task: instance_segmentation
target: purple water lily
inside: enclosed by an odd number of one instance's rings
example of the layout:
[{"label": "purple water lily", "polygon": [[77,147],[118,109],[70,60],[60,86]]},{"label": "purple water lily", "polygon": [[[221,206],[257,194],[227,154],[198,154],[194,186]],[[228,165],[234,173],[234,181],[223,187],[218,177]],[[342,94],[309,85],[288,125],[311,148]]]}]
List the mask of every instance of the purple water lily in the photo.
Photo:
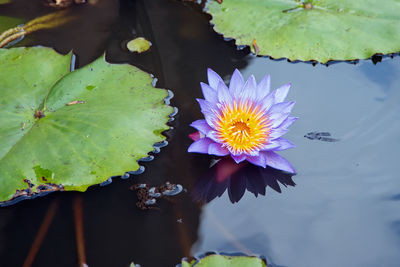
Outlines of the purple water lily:
[{"label": "purple water lily", "polygon": [[256,165],[264,167],[268,166],[289,172],[294,173],[295,171],[291,164],[284,158],[274,152],[294,147],[290,141],[281,137],[287,132],[289,126],[298,118],[289,116],[295,101],[284,102],[291,84],[284,85],[270,92],[270,75],[266,76],[257,84],[253,75],[245,82],[240,72],[235,70],[230,81],[229,89],[225,84],[220,76],[212,70],[208,69],[208,84],[201,83],[204,99],[197,99],[206,120],[196,120],[190,125],[200,131],[200,138],[189,146],[188,152],[204,153],[219,156],[231,155],[235,162],[239,163],[245,160]]}]

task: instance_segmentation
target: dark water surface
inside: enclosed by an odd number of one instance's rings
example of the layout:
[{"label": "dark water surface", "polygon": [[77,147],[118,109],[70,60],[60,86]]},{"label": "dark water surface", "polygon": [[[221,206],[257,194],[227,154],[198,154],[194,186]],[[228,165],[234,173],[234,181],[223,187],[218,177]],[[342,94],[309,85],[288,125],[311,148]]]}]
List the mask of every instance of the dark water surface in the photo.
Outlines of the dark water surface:
[{"label": "dark water surface", "polygon": [[[160,0],[148,1],[114,1],[100,0],[94,5],[89,4],[73,7],[69,12],[75,12],[77,19],[58,29],[36,32],[25,40],[26,44],[52,46],[62,53],[74,49],[80,67],[99,57],[106,49],[108,61],[117,63],[128,62],[154,74],[160,80],[156,86],[171,89],[174,94],[171,104],[180,110],[171,124],[174,129],[166,133],[169,143],[152,161],[143,163],[146,169],[144,173],[126,180],[116,179],[105,187],[93,186],[84,194],[70,192],[56,193],[0,209],[0,266],[22,266],[49,206],[57,200],[59,204],[55,217],[32,266],[76,266],[78,261],[73,216],[73,199],[79,194],[83,201],[84,231],[86,253],[88,266],[128,266],[131,261],[146,266],[175,266],[182,257],[199,254],[209,251],[240,252],[264,255],[273,266],[303,267],[338,266],[368,267],[373,266],[398,267],[400,260],[400,178],[398,173],[400,142],[400,66],[399,57],[385,59],[376,65],[369,60],[356,64],[339,63],[328,66],[300,63],[296,64],[251,56],[248,49],[237,50],[232,41],[225,41],[209,27],[209,17],[193,5],[185,2]],[[191,201],[191,193],[198,179],[207,179],[210,156],[185,153],[191,141],[187,136],[194,131],[188,124],[202,117],[195,98],[202,97],[199,83],[206,80],[206,67],[210,67],[227,79],[236,67],[247,77],[253,73],[259,81],[267,73],[271,74],[273,88],[289,82],[293,85],[288,98],[297,101],[292,114],[300,117],[286,136],[298,146],[282,153],[295,167],[298,174],[292,178],[296,186],[281,187],[282,193],[277,193],[272,181],[267,188],[265,196],[256,197],[247,191],[238,203],[232,204],[227,192],[205,205]],[[128,189],[132,184],[143,182],[158,186],[166,181],[182,184],[187,191],[172,199],[159,201],[157,209],[143,211],[136,207],[137,195]],[[6,14],[30,19],[51,12],[50,8],[42,8],[42,1],[14,1],[17,3],[0,7],[0,15]],[[153,43],[150,53],[135,55],[123,49],[123,43],[137,36],[144,36]],[[329,132],[338,142],[313,141],[303,136],[310,132]]]}]

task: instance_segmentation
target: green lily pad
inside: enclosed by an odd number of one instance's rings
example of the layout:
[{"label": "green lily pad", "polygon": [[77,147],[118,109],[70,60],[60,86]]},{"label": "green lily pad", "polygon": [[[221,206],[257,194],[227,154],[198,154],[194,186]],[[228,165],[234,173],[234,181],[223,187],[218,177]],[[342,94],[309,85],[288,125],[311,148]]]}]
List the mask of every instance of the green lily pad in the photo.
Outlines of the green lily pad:
[{"label": "green lily pad", "polygon": [[166,139],[161,133],[169,128],[166,124],[173,109],[163,102],[168,93],[166,90],[154,88],[151,84],[153,79],[146,73],[128,64],[108,64],[103,57],[82,68],[69,73],[71,54],[63,56],[46,47],[25,48],[0,49],[0,202],[23,196],[33,196],[43,192],[70,190],[84,191],[91,185],[101,183],[113,176],[121,175],[128,171],[133,171],[139,168],[137,160],[147,156],[149,152],[154,150],[153,144]]},{"label": "green lily pad", "polygon": [[250,256],[233,256],[223,255],[213,254],[215,255],[210,255],[200,259],[189,262],[185,260],[182,260],[181,265],[183,267],[189,267],[193,266],[200,267],[212,267],[216,266],[221,267],[267,267],[266,263],[261,259],[256,257]]},{"label": "green lily pad", "polygon": [[386,54],[400,51],[400,0],[394,0],[377,1],[373,0],[359,0],[355,1],[341,0],[314,0],[303,2],[296,0],[226,0],[220,4],[213,0],[209,0],[207,5],[208,11],[212,16],[211,23],[215,24],[214,29],[226,37],[236,39],[236,45],[248,45],[260,55],[268,55],[274,58],[287,58],[291,60],[298,60],[307,61],[314,60],[324,63],[330,60],[345,60],[366,59],[377,53]]}]

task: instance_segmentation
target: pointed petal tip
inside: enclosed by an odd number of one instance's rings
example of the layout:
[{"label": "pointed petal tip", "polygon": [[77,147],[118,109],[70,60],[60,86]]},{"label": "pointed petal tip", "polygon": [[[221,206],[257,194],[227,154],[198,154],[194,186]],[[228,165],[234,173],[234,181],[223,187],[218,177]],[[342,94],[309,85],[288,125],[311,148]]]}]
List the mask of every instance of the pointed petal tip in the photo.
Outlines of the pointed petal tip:
[{"label": "pointed petal tip", "polygon": [[219,81],[223,81],[221,77],[214,71],[210,68],[207,69],[207,74],[208,82],[209,86],[215,89],[217,88],[218,84]]},{"label": "pointed petal tip", "polygon": [[242,75],[238,69],[235,69],[235,70],[232,75],[229,84],[229,90],[232,95],[235,95],[239,93],[242,89],[244,84],[244,80]]},{"label": "pointed petal tip", "polygon": [[251,163],[257,166],[259,166],[265,168],[266,168],[266,162],[264,154],[261,153],[257,156],[250,156],[246,157],[246,160]]},{"label": "pointed petal tip", "polygon": [[187,152],[192,153],[196,153],[196,150],[195,152],[193,146],[194,148],[193,144],[195,143],[193,143],[188,147]]},{"label": "pointed petal tip", "polygon": [[212,69],[209,67],[207,69],[207,74],[211,73],[215,73],[216,75],[216,72]]},{"label": "pointed petal tip", "polygon": [[201,133],[204,135],[206,135],[213,129],[208,123],[205,119],[200,119],[202,120],[197,120],[191,123],[190,126],[196,129]]},{"label": "pointed petal tip", "polygon": [[209,147],[213,142],[211,139],[207,138],[202,138],[192,143],[189,147],[187,151],[190,153],[198,153],[207,154],[208,152]]},{"label": "pointed petal tip", "polygon": [[238,164],[244,161],[245,159],[246,161],[246,156],[245,154],[235,155],[231,154],[231,156],[237,164]]},{"label": "pointed petal tip", "polygon": [[228,103],[232,102],[233,98],[232,94],[231,93],[228,88],[224,82],[220,81],[218,84],[217,89],[217,93],[218,101],[221,103]]}]

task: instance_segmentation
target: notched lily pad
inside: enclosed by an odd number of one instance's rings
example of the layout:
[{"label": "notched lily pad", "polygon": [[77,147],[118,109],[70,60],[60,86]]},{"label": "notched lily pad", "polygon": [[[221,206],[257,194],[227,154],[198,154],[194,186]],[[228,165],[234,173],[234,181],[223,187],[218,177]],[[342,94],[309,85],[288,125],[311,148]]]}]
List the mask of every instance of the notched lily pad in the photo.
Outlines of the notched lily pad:
[{"label": "notched lily pad", "polygon": [[253,256],[238,255],[220,254],[208,254],[206,256],[194,259],[189,260],[187,259],[183,259],[180,265],[177,266],[184,267],[189,267],[193,266],[200,267],[212,267],[216,266],[221,267],[267,267],[266,260]]},{"label": "notched lily pad", "polygon": [[400,0],[388,0],[384,1],[368,0],[349,1],[345,0],[311,0],[307,1],[289,0],[234,0],[224,1],[220,4],[214,0],[209,0],[207,5],[208,11],[212,16],[211,23],[215,25],[215,30],[228,38],[235,38],[237,45],[247,45],[260,55],[266,55],[276,58],[287,58],[291,60],[298,60],[307,61],[314,60],[325,63],[331,60],[347,60],[366,59],[378,53],[383,54],[400,52]]},{"label": "notched lily pad", "polygon": [[137,160],[147,156],[149,152],[154,150],[153,144],[166,139],[161,133],[169,128],[166,124],[173,109],[163,102],[169,93],[165,90],[153,88],[150,75],[130,65],[125,64],[121,65],[107,63],[103,57],[80,69],[70,72],[71,54],[61,55],[48,48],[35,47],[29,48],[0,49],[0,88],[2,97],[0,99],[0,203],[23,196],[34,196],[43,192],[68,190],[85,191],[90,185],[102,183],[110,177],[140,169]]}]

